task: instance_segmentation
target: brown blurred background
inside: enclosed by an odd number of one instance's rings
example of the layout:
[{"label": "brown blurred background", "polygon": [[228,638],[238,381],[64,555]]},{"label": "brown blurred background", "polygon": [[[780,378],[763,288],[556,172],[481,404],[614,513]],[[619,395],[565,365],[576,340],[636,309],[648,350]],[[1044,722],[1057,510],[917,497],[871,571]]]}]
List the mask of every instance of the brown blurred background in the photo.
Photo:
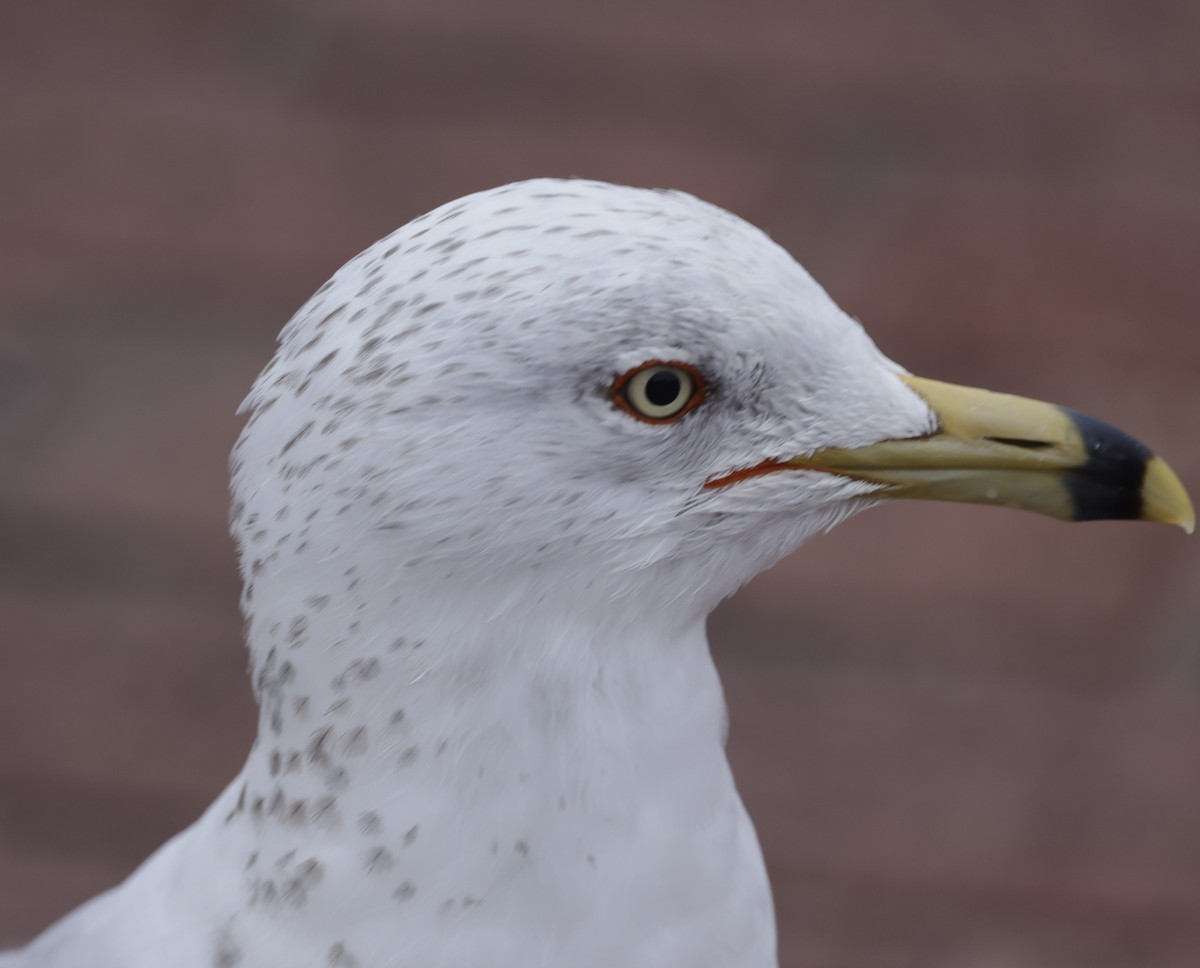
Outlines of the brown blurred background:
[{"label": "brown blurred background", "polygon": [[[232,548],[226,536],[226,455],[239,427],[234,410],[290,313],[345,259],[411,217],[466,192],[533,175],[575,175],[693,191],[761,225],[799,257],[892,356],[921,374],[1045,397],[1114,420],[1167,454],[1195,494],[1200,488],[1200,67],[1200,5],[1179,0],[930,0],[499,2],[492,0],[70,0],[0,6],[0,940],[17,943],[124,874],[205,806],[237,770],[252,735]],[[1075,526],[989,509],[915,505],[875,509],[758,579],[712,619],[713,640],[732,706],[731,756],[772,871],[786,968],[1194,968],[1200,964],[1200,543],[1167,528],[1117,524]]]}]

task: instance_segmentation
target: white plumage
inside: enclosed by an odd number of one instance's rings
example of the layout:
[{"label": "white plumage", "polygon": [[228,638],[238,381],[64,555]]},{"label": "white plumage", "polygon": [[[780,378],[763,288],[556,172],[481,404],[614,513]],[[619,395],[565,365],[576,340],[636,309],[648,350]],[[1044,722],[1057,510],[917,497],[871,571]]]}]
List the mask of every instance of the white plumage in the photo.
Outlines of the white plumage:
[{"label": "white plumage", "polygon": [[[685,195],[580,181],[536,180],[481,193],[441,207],[375,244],[342,268],[295,316],[246,404],[250,419],[234,454],[234,532],[241,552],[252,672],[261,709],[260,732],[244,769],[200,820],[158,852],[126,882],[65,918],[25,950],[0,959],[7,968],[328,968],[391,966],[430,968],[765,968],[776,963],[771,898],[755,834],[739,800],[724,752],[724,703],[703,630],[708,611],[743,582],[858,507],[874,486],[826,473],[762,474],[719,489],[704,483],[772,459],[930,432],[932,413],[860,329],[784,251],[740,219]],[[682,361],[705,375],[708,398],[679,422],[645,423],[612,404],[616,377],[652,360]]]}]

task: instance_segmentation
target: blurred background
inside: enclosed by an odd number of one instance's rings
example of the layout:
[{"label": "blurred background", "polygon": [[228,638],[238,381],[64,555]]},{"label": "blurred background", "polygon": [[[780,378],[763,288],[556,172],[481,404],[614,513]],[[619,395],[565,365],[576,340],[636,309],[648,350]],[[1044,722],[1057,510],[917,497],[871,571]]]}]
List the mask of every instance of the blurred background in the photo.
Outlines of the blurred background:
[{"label": "blurred background", "polygon": [[[0,6],[0,914],[0,942],[17,943],[127,873],[164,839],[190,822],[237,771],[253,733],[231,544],[226,535],[226,456],[240,425],[234,411],[288,315],[348,257],[412,217],[464,193],[535,175],[573,175],[692,191],[757,223],[793,252],[894,358],[920,374],[1047,398],[1113,420],[1167,455],[1195,494],[1200,490],[1200,4],[1178,0],[914,0],[901,4],[845,0],[610,0],[603,4],[526,0],[108,0],[15,1]],[[810,545],[725,604],[710,625],[732,712],[731,758],[772,871],[785,968],[1193,968],[1200,963],[1200,544],[1168,528],[1113,523],[1079,527],[992,509],[913,504],[872,510]]]}]

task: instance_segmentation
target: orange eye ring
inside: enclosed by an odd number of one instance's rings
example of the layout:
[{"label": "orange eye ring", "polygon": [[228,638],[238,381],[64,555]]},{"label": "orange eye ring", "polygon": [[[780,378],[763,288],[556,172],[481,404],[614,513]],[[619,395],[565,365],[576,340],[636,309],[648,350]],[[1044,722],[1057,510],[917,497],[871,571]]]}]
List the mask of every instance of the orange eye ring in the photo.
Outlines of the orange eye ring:
[{"label": "orange eye ring", "polygon": [[707,384],[701,372],[694,365],[681,361],[650,360],[617,377],[612,384],[612,401],[618,408],[641,421],[654,424],[663,424],[676,422],[703,402],[707,394]]}]

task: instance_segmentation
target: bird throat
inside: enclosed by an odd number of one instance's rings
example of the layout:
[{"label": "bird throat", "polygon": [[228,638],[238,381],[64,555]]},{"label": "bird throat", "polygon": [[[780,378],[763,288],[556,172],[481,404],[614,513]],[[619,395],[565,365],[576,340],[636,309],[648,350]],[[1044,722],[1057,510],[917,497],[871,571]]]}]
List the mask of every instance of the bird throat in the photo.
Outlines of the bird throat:
[{"label": "bird throat", "polygon": [[[434,919],[452,916],[485,925],[502,910],[507,923],[527,921],[532,933],[553,898],[567,922],[593,918],[599,896],[611,911],[654,901],[623,895],[648,854],[662,856],[681,890],[696,890],[710,908],[730,888],[723,870],[756,868],[757,848],[733,786],[723,747],[724,702],[702,627],[634,629],[618,620],[606,627],[552,608],[467,614],[452,602],[390,594],[351,574],[338,598],[317,593],[274,599],[261,594],[247,624],[255,689],[260,706],[260,733],[242,773],[201,824],[216,848],[241,875],[242,904],[268,920],[330,905],[359,904],[336,923],[356,923],[381,904],[390,917]],[[695,856],[692,838],[720,833],[725,866]]]}]

